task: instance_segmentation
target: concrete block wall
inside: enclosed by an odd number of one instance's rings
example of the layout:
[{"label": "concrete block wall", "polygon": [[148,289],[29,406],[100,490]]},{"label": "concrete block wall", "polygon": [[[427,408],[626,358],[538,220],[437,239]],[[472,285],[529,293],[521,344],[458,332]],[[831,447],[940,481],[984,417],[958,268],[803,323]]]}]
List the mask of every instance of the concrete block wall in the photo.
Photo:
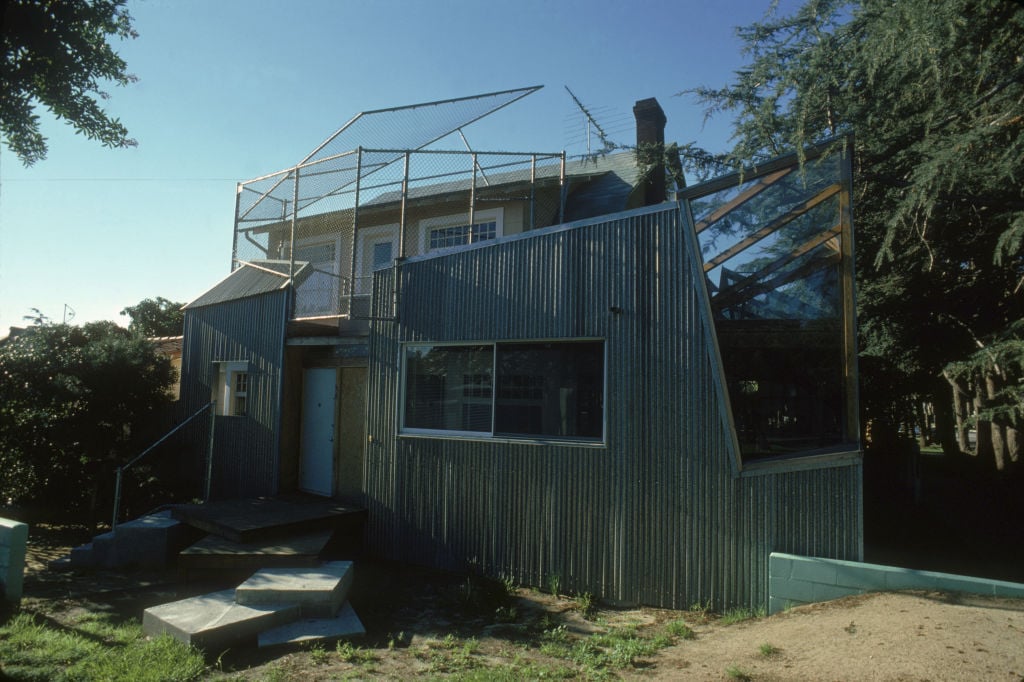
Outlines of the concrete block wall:
[{"label": "concrete block wall", "polygon": [[851,595],[874,591],[890,591],[916,589],[952,591],[1003,597],[1024,598],[1024,584],[981,578],[840,560],[806,557],[782,553],[771,553],[769,563],[769,613],[775,613],[791,606],[829,600]]},{"label": "concrete block wall", "polygon": [[28,532],[28,526],[21,522],[0,518],[0,601],[19,603],[22,595],[25,555]]}]

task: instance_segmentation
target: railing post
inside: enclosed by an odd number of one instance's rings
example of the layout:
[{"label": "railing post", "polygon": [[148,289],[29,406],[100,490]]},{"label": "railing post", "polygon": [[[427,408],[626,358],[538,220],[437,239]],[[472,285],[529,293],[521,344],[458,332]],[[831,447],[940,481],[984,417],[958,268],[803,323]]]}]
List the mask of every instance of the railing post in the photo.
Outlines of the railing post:
[{"label": "railing post", "polygon": [[216,402],[215,400],[210,403],[211,414],[207,450],[206,472],[204,488],[204,502],[209,501],[211,494],[212,477],[214,442],[216,415]]},{"label": "railing post", "polygon": [[115,491],[114,495],[113,512],[111,527],[112,530],[116,528],[118,521],[119,509],[121,498],[122,483],[123,467],[118,466],[116,473]]}]

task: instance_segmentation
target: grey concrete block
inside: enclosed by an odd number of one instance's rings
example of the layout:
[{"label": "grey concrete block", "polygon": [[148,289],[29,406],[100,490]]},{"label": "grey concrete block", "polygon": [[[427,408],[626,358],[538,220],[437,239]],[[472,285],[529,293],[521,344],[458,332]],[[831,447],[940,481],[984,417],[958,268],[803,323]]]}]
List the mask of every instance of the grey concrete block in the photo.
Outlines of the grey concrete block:
[{"label": "grey concrete block", "polygon": [[885,589],[890,590],[925,589],[934,587],[934,582],[922,576],[920,572],[909,569],[896,568],[892,567],[881,567],[885,582]]},{"label": "grey concrete block", "polygon": [[86,544],[72,548],[69,555],[69,559],[72,566],[76,568],[95,568],[97,565],[97,558],[92,543],[86,543]]},{"label": "grey concrete block", "polygon": [[7,519],[0,518],[0,546],[5,548],[5,556],[0,564],[0,591],[3,595],[4,600],[10,602],[19,602],[22,596],[23,588],[25,556],[28,533],[28,526],[23,523]]},{"label": "grey concrete block", "polygon": [[335,617],[326,619],[306,618],[262,632],[258,637],[258,647],[264,647],[314,641],[340,639],[365,635],[365,628],[349,603],[345,601]]},{"label": "grey concrete block", "polygon": [[95,536],[91,542],[94,559],[94,565],[97,567],[113,567],[117,565],[117,560],[115,540],[115,534],[113,530],[108,532]]},{"label": "grey concrete block", "polygon": [[256,637],[261,632],[295,620],[301,615],[297,604],[287,604],[248,606],[236,604],[234,600],[234,590],[225,590],[201,596],[160,605],[145,610],[143,616],[143,630],[147,635],[154,636],[166,633],[185,643],[194,645],[212,654]]},{"label": "grey concrete block", "polygon": [[271,568],[259,570],[235,590],[236,603],[252,606],[271,603],[296,603],[300,605],[303,615],[312,618],[329,618],[334,616],[347,598],[353,577],[352,562],[348,561],[327,562],[316,568]]},{"label": "grey concrete block", "polygon": [[187,530],[178,520],[172,519],[168,511],[142,517],[118,525],[114,532],[116,562],[117,566],[134,565],[149,567],[163,567],[172,562],[181,543],[180,539]]}]

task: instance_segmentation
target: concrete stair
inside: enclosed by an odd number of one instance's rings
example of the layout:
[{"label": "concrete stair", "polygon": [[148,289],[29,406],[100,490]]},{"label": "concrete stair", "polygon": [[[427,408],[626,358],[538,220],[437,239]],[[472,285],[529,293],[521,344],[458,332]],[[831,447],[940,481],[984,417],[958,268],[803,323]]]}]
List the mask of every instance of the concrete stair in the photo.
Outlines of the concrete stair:
[{"label": "concrete stair", "polygon": [[209,654],[216,654],[227,648],[254,643],[267,646],[329,638],[334,639],[365,634],[363,626],[346,600],[352,583],[353,565],[348,561],[334,561],[312,568],[271,568],[259,570],[235,589],[222,591],[148,608],[143,615],[143,630],[148,635],[168,634],[183,642],[202,648]]},{"label": "concrete stair", "polygon": [[173,518],[169,510],[159,512],[120,524],[113,530],[94,537],[92,542],[72,549],[69,557],[72,568],[110,568],[134,566],[150,568],[162,568],[172,562],[177,553],[196,539],[196,533],[184,524]]}]

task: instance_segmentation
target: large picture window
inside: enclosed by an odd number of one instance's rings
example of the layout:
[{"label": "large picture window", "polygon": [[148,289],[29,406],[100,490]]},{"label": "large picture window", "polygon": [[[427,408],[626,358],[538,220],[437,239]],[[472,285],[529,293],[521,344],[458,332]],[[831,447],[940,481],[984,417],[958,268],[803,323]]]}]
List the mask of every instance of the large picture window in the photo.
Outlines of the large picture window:
[{"label": "large picture window", "polygon": [[404,389],[402,426],[403,432],[598,440],[604,436],[604,350],[602,341],[567,341],[563,342],[518,342],[467,345],[409,344],[404,349]]}]

